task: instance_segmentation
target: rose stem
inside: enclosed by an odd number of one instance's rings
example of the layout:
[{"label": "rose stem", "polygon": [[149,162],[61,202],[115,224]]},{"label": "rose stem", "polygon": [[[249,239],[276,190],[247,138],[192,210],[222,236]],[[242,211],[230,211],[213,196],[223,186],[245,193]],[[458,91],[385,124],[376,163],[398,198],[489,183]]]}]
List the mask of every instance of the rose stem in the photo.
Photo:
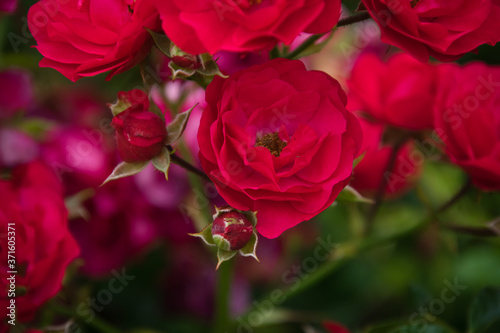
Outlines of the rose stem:
[{"label": "rose stem", "polygon": [[[301,54],[301,53],[314,44],[322,37],[327,34],[317,34],[311,36],[307,39],[299,46],[295,50],[288,54],[285,58],[294,59]],[[348,17],[340,20],[334,29],[348,25],[366,20],[370,18],[369,12],[365,12]]]},{"label": "rose stem", "polygon": [[470,177],[466,182],[456,194],[447,202],[435,211],[436,214],[443,212],[451,207],[462,198],[463,194],[464,196],[472,186],[472,183]]},{"label": "rose stem", "polygon": [[[171,157],[171,161],[175,164],[176,164],[185,169],[197,175],[206,180],[211,182],[211,180],[207,175],[206,173],[192,165],[177,155],[172,153]],[[167,148],[171,153],[174,149],[170,146],[167,146]]]},{"label": "rose stem", "polygon": [[389,159],[385,169],[380,183],[375,196],[375,203],[371,206],[367,215],[366,224],[366,233],[368,234],[372,231],[375,218],[377,214],[382,203],[386,188],[388,184],[385,175],[388,171],[390,173],[395,163],[398,151],[402,146],[406,140],[406,138],[402,138],[395,143]]},{"label": "rose stem", "polygon": [[229,260],[221,264],[217,272],[217,281],[215,297],[215,314],[214,320],[213,333],[217,333],[226,332],[231,321],[229,310],[230,308],[230,300],[233,271],[234,261],[234,257],[233,260]]}]

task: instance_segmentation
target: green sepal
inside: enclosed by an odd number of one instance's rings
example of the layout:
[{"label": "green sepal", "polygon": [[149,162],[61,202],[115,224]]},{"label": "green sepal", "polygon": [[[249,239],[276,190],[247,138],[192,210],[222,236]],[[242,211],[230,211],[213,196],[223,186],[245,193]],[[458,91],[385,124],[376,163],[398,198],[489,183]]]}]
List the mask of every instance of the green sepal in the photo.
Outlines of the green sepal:
[{"label": "green sepal", "polygon": [[238,251],[226,251],[219,248],[217,253],[218,263],[216,269],[217,270],[222,263],[222,262],[227,261],[231,259],[235,256]]},{"label": "green sepal", "polygon": [[355,159],[354,158],[353,165],[353,169],[362,161],[366,154],[366,150],[364,153],[359,156]]},{"label": "green sepal", "polygon": [[170,167],[171,161],[170,153],[166,147],[163,147],[160,153],[151,160],[152,163],[156,169],[164,173],[167,180],[168,180],[168,171]]},{"label": "green sepal", "polygon": [[144,170],[149,163],[149,161],[143,161],[137,162],[132,163],[122,162],[116,166],[111,175],[99,186],[102,186],[108,182],[114,180],[134,175]]},{"label": "green sepal", "polygon": [[167,126],[167,132],[166,145],[170,145],[178,140],[181,136],[185,130],[188,121],[191,114],[194,109],[198,104],[193,106],[193,107],[186,111],[178,114],[176,116]]},{"label": "green sepal", "polygon": [[374,202],[372,199],[366,198],[362,196],[359,192],[352,187],[348,185],[343,189],[337,197],[334,203],[335,205],[335,202],[355,202],[373,204]]},{"label": "green sepal", "polygon": [[168,37],[164,34],[155,32],[147,28],[146,29],[152,37],[158,49],[165,55],[170,58],[171,56],[170,51],[172,43]]},{"label": "green sepal", "polygon": [[256,254],[256,251],[258,243],[258,237],[256,231],[254,230],[250,240],[243,248],[239,250],[239,253],[243,256],[248,257],[252,257],[259,262],[260,262]]},{"label": "green sepal", "polygon": [[212,246],[216,246],[216,244],[214,241],[212,234],[212,223],[207,226],[200,232],[198,233],[189,233],[190,236],[197,237],[201,238],[207,245]]}]

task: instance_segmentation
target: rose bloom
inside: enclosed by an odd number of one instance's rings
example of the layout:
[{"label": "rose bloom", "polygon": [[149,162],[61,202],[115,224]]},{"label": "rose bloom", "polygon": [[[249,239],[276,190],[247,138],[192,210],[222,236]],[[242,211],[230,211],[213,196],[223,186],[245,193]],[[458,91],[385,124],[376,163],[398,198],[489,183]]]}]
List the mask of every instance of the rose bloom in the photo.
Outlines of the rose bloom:
[{"label": "rose bloom", "polygon": [[178,46],[186,52],[194,54],[209,53],[213,54],[221,50],[236,52],[246,52],[272,49],[279,41],[289,45],[301,32],[316,33],[326,33],[336,25],[340,16],[341,6],[341,0],[237,0],[215,0],[209,1],[187,0],[180,1],[172,0],[157,1],[149,0],[155,2],[162,20],[162,27],[168,37]]},{"label": "rose bloom", "polygon": [[379,25],[382,33],[381,40],[389,44],[394,45],[404,50],[422,62],[427,61],[431,56],[441,61],[454,61],[468,52],[473,51],[479,46],[486,43],[493,45],[500,40],[500,0],[401,0],[361,0],[370,14]]},{"label": "rose bloom", "polygon": [[441,70],[441,76],[440,87],[435,108],[435,129],[443,141],[450,160],[465,170],[477,186],[485,190],[500,190],[500,67],[487,65],[482,63],[472,63],[462,67],[455,65],[442,65]]},{"label": "rose bloom", "polygon": [[36,49],[44,56],[40,63],[40,67],[50,67],[56,69],[70,80],[75,81],[83,77],[92,76],[109,71],[107,79],[131,68],[138,64],[150,51],[152,44],[152,40],[145,28],[156,29],[159,22],[155,10],[145,2],[140,0],[133,2],[122,0],[70,0],[64,1],[42,0],[33,5],[28,12],[28,26],[37,43]]},{"label": "rose bloom", "polygon": [[348,183],[351,176],[353,159],[357,156],[362,135],[357,118],[346,110],[346,96],[338,82],[323,72],[306,70],[303,62],[283,59],[275,59],[262,65],[254,66],[236,73],[228,79],[216,77],[207,89],[206,96],[207,105],[202,116],[198,133],[199,155],[203,169],[214,182],[221,196],[234,208],[245,211],[258,211],[257,229],[264,237],[273,238],[302,221],[310,219],[330,206],[340,192]]},{"label": "rose bloom", "polygon": [[349,110],[356,111],[363,111],[382,123],[413,130],[432,128],[433,124],[433,115],[432,111],[437,87],[437,71],[434,66],[418,62],[406,54],[398,54],[390,58],[387,62],[383,62],[379,57],[372,53],[365,53],[357,60],[353,68],[349,83]]},{"label": "rose bloom", "polygon": [[387,170],[394,148],[382,142],[385,127],[380,124],[370,122],[360,117],[360,123],[363,130],[363,142],[360,152],[365,154],[359,164],[355,167],[351,183],[350,185],[362,193],[368,195],[373,195],[377,192],[382,181],[386,183],[384,189],[386,196],[393,196],[401,193],[409,189],[413,184],[420,172],[420,165],[416,165],[415,161],[411,155],[413,148],[413,143],[409,142],[398,149],[392,168]]},{"label": "rose bloom", "polygon": [[[0,267],[0,307],[5,310],[9,301],[7,297],[8,283],[8,272],[13,269],[7,266],[8,238],[13,236],[9,232],[8,224],[13,222],[15,231],[16,281],[18,291],[16,295],[16,319],[20,321],[31,321],[35,315],[38,308],[57,293],[61,288],[61,284],[67,265],[80,254],[78,247],[68,230],[67,223],[67,212],[62,195],[62,189],[61,184],[49,168],[38,160],[15,168],[10,180],[0,180],[0,236],[1,242],[0,253],[3,260]],[[20,292],[20,288],[25,288],[25,292]],[[0,326],[4,324],[3,317]]]}]

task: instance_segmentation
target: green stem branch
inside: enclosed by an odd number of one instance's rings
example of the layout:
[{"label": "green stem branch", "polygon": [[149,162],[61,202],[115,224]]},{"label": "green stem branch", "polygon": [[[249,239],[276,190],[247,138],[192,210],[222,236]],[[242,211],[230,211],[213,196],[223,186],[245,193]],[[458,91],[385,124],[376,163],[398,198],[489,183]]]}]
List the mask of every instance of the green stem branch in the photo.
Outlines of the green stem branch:
[{"label": "green stem branch", "polygon": [[[316,34],[311,36],[307,39],[300,45],[294,50],[285,57],[289,59],[295,59],[302,53],[317,42],[320,39],[328,33],[323,34]],[[365,12],[348,17],[340,20],[334,29],[352,24],[366,20],[370,18],[369,12]]]},{"label": "green stem branch", "polygon": [[215,297],[215,315],[213,329],[213,333],[218,333],[225,332],[230,324],[231,320],[229,311],[230,309],[231,281],[232,283],[234,260],[229,260],[221,265],[217,271],[217,285]]},{"label": "green stem branch", "polygon": [[[179,156],[175,154],[171,154],[171,159],[172,163],[176,164],[190,172],[191,172],[210,182],[211,182],[211,180],[205,172],[197,168]],[[174,149],[170,146],[167,146],[167,148],[171,153]]]},{"label": "green stem branch", "polygon": [[102,333],[121,333],[122,331],[116,328],[107,322],[101,319],[96,316],[89,322],[87,317],[83,317],[76,312],[66,307],[56,304],[52,303],[51,308],[57,313],[63,315],[68,316],[76,320],[77,322],[86,323],[86,325],[90,326]]}]

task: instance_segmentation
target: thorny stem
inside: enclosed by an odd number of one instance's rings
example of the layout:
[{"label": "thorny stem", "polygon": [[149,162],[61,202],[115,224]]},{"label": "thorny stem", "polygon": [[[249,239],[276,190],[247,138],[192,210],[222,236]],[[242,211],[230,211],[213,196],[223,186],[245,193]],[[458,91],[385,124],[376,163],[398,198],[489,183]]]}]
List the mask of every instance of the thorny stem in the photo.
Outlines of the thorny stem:
[{"label": "thorny stem", "polygon": [[[306,39],[303,43],[290,53],[285,58],[292,59],[296,59],[299,55],[317,42],[321,38],[327,34],[319,34],[313,35]],[[369,12],[357,14],[340,20],[334,29],[352,24],[366,20],[370,18]]]},{"label": "thorny stem", "polygon": [[[206,180],[211,182],[211,180],[207,175],[206,173],[199,169],[194,166],[179,156],[175,154],[171,154],[171,161],[175,164],[176,164],[185,169],[197,175]],[[170,145],[166,147],[172,153],[173,149]]]}]

